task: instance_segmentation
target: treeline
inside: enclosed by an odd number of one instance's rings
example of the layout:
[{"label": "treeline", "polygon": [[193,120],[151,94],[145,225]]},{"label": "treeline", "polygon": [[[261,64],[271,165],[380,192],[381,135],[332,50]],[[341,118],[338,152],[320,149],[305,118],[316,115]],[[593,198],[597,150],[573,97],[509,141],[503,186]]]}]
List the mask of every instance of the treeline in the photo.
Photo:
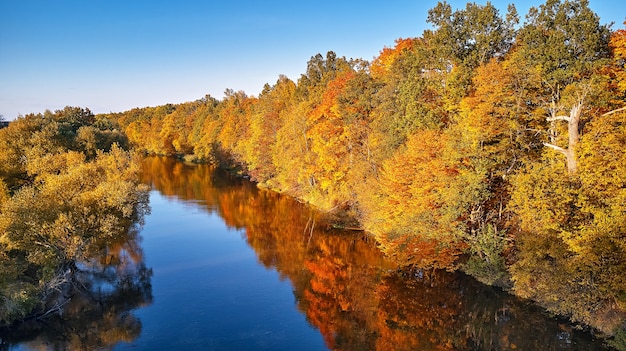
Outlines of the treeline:
[{"label": "treeline", "polygon": [[464,9],[454,10],[445,2],[428,11],[428,22],[434,27],[417,38],[399,39],[392,48],[384,48],[373,62],[347,59],[332,52],[310,58],[306,72],[295,82],[283,76],[255,97],[229,90],[221,101],[209,96],[191,103],[136,109],[106,116],[122,125],[131,145],[150,154],[183,155],[192,160],[236,164],[259,185],[295,196],[327,211],[341,214],[374,235],[382,250],[400,265],[427,268],[461,269],[484,282],[504,286],[517,294],[537,301],[552,311],[569,316],[610,333],[626,329],[626,166],[626,72],[626,30],[611,31],[588,6],[588,1],[551,0],[530,10],[522,24],[513,5],[504,16],[492,5],[467,4]]},{"label": "treeline", "polygon": [[[92,301],[96,293],[102,302],[117,294],[119,289],[128,289],[135,286],[110,272],[120,263],[124,252],[137,252],[126,247],[128,243],[136,239],[136,224],[148,210],[147,186],[139,184],[139,158],[125,150],[129,144],[123,133],[111,122],[103,118],[97,118],[87,109],[68,107],[62,110],[22,116],[0,131],[0,329],[28,317],[40,317],[63,312],[69,301]],[[146,271],[139,257],[132,256],[133,260],[124,263],[130,272],[131,261],[141,270]],[[102,290],[102,286],[110,288],[107,292],[90,290]],[[91,283],[98,279],[99,285]]]}]

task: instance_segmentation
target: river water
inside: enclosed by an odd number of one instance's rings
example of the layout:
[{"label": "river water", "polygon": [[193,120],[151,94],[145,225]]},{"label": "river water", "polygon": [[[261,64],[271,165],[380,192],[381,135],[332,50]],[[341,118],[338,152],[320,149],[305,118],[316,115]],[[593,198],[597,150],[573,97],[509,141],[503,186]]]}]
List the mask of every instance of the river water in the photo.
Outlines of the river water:
[{"label": "river water", "polygon": [[551,317],[532,305],[460,274],[436,271],[399,272],[388,263],[367,236],[359,232],[348,232],[328,229],[315,211],[288,197],[257,188],[252,184],[206,165],[192,165],[165,158],[149,158],[144,162],[143,181],[153,187],[150,196],[151,211],[140,231],[123,244],[112,267],[102,269],[112,275],[107,284],[93,283],[99,294],[97,309],[84,301],[65,315],[0,340],[0,349],[13,350],[95,350],[493,350],[604,350],[602,343],[564,322]]}]

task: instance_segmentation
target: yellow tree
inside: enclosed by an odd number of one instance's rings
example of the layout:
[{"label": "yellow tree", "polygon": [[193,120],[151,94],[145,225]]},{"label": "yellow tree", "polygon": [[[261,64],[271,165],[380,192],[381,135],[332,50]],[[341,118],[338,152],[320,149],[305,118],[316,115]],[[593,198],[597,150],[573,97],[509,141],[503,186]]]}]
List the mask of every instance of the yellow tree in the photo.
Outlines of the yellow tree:
[{"label": "yellow tree", "polygon": [[606,68],[604,72],[608,79],[607,91],[610,95],[610,102],[616,106],[614,107],[621,108],[626,102],[626,71],[625,67],[626,63],[626,29],[620,29],[612,33],[609,45],[611,49],[611,63]]},{"label": "yellow tree", "polygon": [[365,72],[361,70],[347,70],[336,74],[335,78],[328,83],[324,91],[321,102],[308,114],[308,124],[311,126],[307,134],[310,140],[313,170],[313,176],[316,182],[316,187],[311,195],[318,198],[314,201],[326,209],[339,207],[343,210],[354,209],[357,204],[357,188],[371,172],[368,139],[368,122],[371,105],[369,97],[371,81]]},{"label": "yellow tree", "polygon": [[[107,241],[124,235],[147,212],[147,187],[138,184],[138,159],[114,144],[109,152],[98,151],[94,159],[88,162],[84,152],[68,151],[51,153],[29,160],[27,167],[35,181],[31,184],[23,186],[10,197],[0,202],[0,265],[5,273],[0,274],[0,293],[3,297],[0,319],[4,323],[29,313],[37,306],[42,306],[59,291],[65,291],[81,263],[87,262],[93,253],[98,253],[106,247]],[[10,267],[6,261],[6,256],[11,258]]]},{"label": "yellow tree", "polygon": [[173,111],[164,117],[162,127],[158,137],[171,144],[173,153],[181,155],[190,154],[193,149],[191,145],[188,141],[189,135],[194,124],[195,110],[198,106],[196,102],[190,102],[177,105]]},{"label": "yellow tree", "polygon": [[322,102],[325,90],[330,81],[343,72],[352,70],[351,64],[343,57],[338,57],[332,50],[323,57],[320,53],[311,58],[307,64],[307,70],[298,81],[293,102],[281,115],[281,121],[277,136],[272,158],[277,171],[277,181],[279,190],[286,191],[297,196],[311,200],[310,195],[315,192],[318,186],[315,174],[316,170],[315,159],[311,149],[312,145],[310,131],[317,119],[310,115]]},{"label": "yellow tree", "polygon": [[412,49],[418,40],[413,38],[400,38],[395,41],[395,45],[391,48],[385,47],[375,59],[372,63],[371,68],[371,74],[373,78],[378,79],[384,78],[391,71],[398,60],[402,59],[402,55],[408,50]]},{"label": "yellow tree", "polygon": [[405,142],[408,137],[417,130],[426,129],[437,129],[443,127],[448,121],[444,100],[449,73],[434,56],[433,49],[428,42],[422,39],[398,40],[394,49],[384,49],[372,65],[372,76],[377,86],[372,98],[375,102],[372,109],[370,126],[372,130],[373,157],[378,164],[391,156],[396,149]]},{"label": "yellow tree", "polygon": [[218,135],[224,122],[221,120],[217,110],[219,103],[216,102],[212,107],[208,108],[206,115],[202,120],[201,126],[198,126],[199,131],[197,136],[195,136],[194,147],[194,155],[197,160],[217,163],[217,155]]},{"label": "yellow tree", "polygon": [[242,158],[249,133],[249,121],[248,116],[250,113],[250,107],[255,99],[249,97],[242,91],[236,92],[228,88],[225,92],[225,98],[219,106],[218,111],[219,118],[222,122],[221,127],[217,135],[217,140],[222,149],[223,157],[229,158],[233,161],[240,163],[244,160]]},{"label": "yellow tree", "polygon": [[271,186],[276,175],[276,168],[272,160],[272,152],[277,141],[277,133],[281,125],[281,119],[280,115],[286,111],[293,102],[296,86],[294,82],[290,80],[285,76],[281,76],[274,86],[266,85],[263,91],[256,102],[253,107],[253,112],[250,117],[250,137],[246,145],[245,158],[250,176],[255,180],[262,184]]},{"label": "yellow tree", "polygon": [[[209,133],[207,136],[204,132],[204,128],[206,123],[214,118],[215,113],[215,109],[218,105],[219,101],[207,94],[204,98],[199,99],[194,102],[195,107],[193,111],[193,122],[187,138],[187,142],[193,149],[193,159],[200,160],[204,159],[200,154],[202,153],[203,147],[210,148],[211,143],[215,141],[213,134]],[[202,141],[204,137],[208,138],[206,142]]]},{"label": "yellow tree", "polygon": [[516,236],[518,258],[511,268],[514,288],[519,295],[536,300],[552,311],[570,316],[609,333],[614,332],[626,310],[626,278],[624,274],[626,258],[626,247],[624,240],[626,187],[626,173],[623,166],[626,161],[623,150],[626,145],[626,113],[622,111],[613,111],[597,117],[589,123],[578,147],[578,168],[576,174],[565,177],[554,177],[562,168],[562,163],[547,154],[544,161],[528,165],[514,177],[512,182],[515,187],[510,205],[516,216],[520,231]]},{"label": "yellow tree", "polygon": [[419,267],[434,267],[451,269],[456,267],[456,259],[464,250],[463,236],[466,229],[465,225],[471,204],[475,202],[480,195],[481,178],[470,170],[463,163],[454,147],[452,136],[446,133],[432,130],[423,130],[411,136],[404,147],[400,149],[392,158],[384,162],[380,181],[380,191],[377,196],[376,205],[368,211],[369,215],[365,222],[366,228],[374,233],[384,252],[395,258],[400,265],[415,265]]},{"label": "yellow tree", "polygon": [[602,292],[603,298],[615,303],[622,312],[626,312],[626,272],[626,216],[626,166],[626,156],[623,151],[626,147],[626,111],[620,110],[600,115],[589,125],[580,145],[580,171],[581,193],[577,204],[585,219],[584,224],[577,231],[564,236],[563,239],[570,250],[580,256],[582,262],[596,279],[595,283]]},{"label": "yellow tree", "polygon": [[285,192],[297,197],[301,197],[304,193],[308,192],[313,185],[312,179],[308,176],[307,161],[310,149],[309,141],[306,134],[307,130],[306,117],[308,110],[308,104],[302,101],[298,102],[295,101],[279,113],[280,123],[276,135],[276,142],[271,152],[272,162],[276,171],[276,175],[272,181],[272,188],[281,192]]}]

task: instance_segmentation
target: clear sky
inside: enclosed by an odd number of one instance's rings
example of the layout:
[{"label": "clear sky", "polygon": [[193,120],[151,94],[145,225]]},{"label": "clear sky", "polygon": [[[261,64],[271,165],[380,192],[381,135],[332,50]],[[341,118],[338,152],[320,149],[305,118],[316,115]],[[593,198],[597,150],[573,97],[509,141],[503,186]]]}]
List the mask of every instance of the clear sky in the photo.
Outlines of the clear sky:
[{"label": "clear sky", "polygon": [[[20,114],[59,109],[69,105],[89,108],[96,113],[125,111],[134,107],[153,106],[197,100],[207,94],[221,99],[225,89],[242,90],[249,95],[257,95],[265,83],[274,84],[281,73],[296,81],[305,71],[307,62],[313,55],[333,50],[339,56],[372,60],[386,46],[393,46],[395,38],[418,37],[430,26],[426,23],[427,11],[437,5],[437,0],[398,0],[362,1],[322,0],[309,1],[291,0],[244,0],[236,1],[180,0],[0,0],[0,114],[10,121]],[[622,29],[626,13],[625,0],[590,0],[590,6],[600,17],[602,23],[616,22],[612,29]],[[518,12],[523,19],[529,7],[541,5],[543,0],[515,1]],[[508,1],[491,1],[504,15]],[[463,8],[467,1],[447,1],[455,8]]]}]

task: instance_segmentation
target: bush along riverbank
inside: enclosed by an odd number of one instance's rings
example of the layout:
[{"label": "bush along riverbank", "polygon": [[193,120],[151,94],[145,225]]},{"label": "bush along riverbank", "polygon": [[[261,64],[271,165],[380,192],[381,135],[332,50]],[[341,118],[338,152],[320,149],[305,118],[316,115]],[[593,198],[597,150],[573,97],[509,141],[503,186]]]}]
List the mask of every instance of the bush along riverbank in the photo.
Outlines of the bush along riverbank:
[{"label": "bush along riverbank", "polygon": [[[41,319],[66,312],[66,307],[82,299],[87,300],[100,296],[99,300],[106,300],[101,291],[91,290],[95,281],[107,281],[111,286],[111,296],[128,285],[108,276],[105,268],[120,263],[114,259],[136,239],[138,226],[149,209],[147,187],[139,183],[139,158],[126,149],[128,144],[124,135],[108,120],[96,117],[87,109],[69,107],[62,110],[24,116],[12,122],[9,127],[0,130],[0,252],[0,327],[31,319]],[[139,259],[136,266],[145,271]]]}]

